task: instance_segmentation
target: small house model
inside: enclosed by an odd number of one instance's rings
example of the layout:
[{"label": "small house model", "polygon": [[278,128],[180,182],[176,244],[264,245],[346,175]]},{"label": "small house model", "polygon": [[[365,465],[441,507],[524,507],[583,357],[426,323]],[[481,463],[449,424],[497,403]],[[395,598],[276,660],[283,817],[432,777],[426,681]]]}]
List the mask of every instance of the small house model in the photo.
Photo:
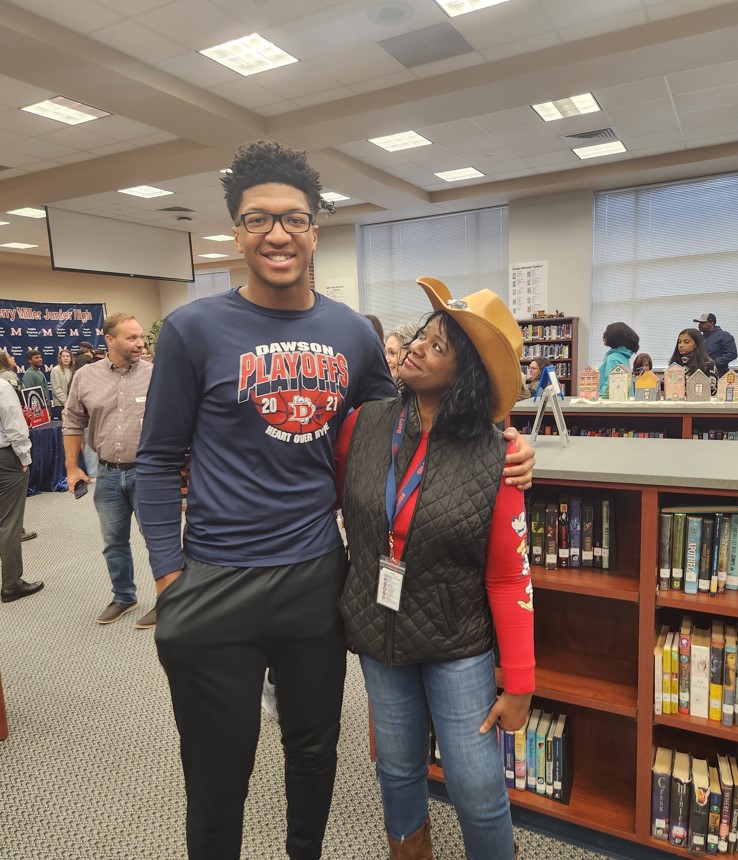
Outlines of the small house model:
[{"label": "small house model", "polygon": [[579,374],[579,397],[589,400],[597,400],[599,397],[599,385],[600,375],[599,370],[588,364]]},{"label": "small house model", "polygon": [[702,402],[710,400],[711,392],[711,387],[709,377],[702,371],[698,369],[687,378],[687,402]]},{"label": "small house model", "polygon": [[646,370],[635,379],[634,388],[634,397],[636,401],[656,401],[660,399],[660,383],[656,374],[649,370]]},{"label": "small house model", "polygon": [[686,372],[683,366],[673,363],[664,371],[664,399],[668,401],[682,401],[686,399]]},{"label": "small house model", "polygon": [[729,370],[718,380],[717,399],[724,402],[736,402],[738,399],[738,392],[736,383],[738,376],[735,370]]},{"label": "small house model", "polygon": [[617,365],[610,373],[608,379],[608,398],[612,401],[628,401],[629,397],[630,381],[630,372],[622,365]]}]

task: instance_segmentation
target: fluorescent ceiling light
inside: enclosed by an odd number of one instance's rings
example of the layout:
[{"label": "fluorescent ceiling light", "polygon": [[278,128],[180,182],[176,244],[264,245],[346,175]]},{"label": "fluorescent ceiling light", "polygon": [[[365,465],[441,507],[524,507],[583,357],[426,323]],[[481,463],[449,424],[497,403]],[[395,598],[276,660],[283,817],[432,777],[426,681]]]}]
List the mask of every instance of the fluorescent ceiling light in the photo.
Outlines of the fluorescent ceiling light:
[{"label": "fluorescent ceiling light", "polygon": [[142,185],[125,189],[118,189],[119,193],[123,193],[144,198],[153,198],[173,194],[173,192],[146,185]]},{"label": "fluorescent ceiling light", "polygon": [[293,63],[298,62],[298,59],[290,55],[256,33],[199,51],[199,53],[229,68],[243,76],[247,76]]},{"label": "fluorescent ceiling light", "polygon": [[351,198],[347,196],[337,192],[326,192],[321,194],[322,199],[328,202],[334,203],[351,199]]},{"label": "fluorescent ceiling light", "polygon": [[472,167],[439,172],[433,174],[446,182],[462,181],[461,180],[476,178],[484,176],[484,174]]},{"label": "fluorescent ceiling light", "polygon": [[203,239],[217,242],[234,241],[234,236],[232,235],[219,234],[219,235],[208,236],[202,237]]},{"label": "fluorescent ceiling light", "polygon": [[228,256],[227,254],[211,253],[203,254],[196,255],[199,257],[213,259],[220,258],[224,258]]},{"label": "fluorescent ceiling light", "polygon": [[433,144],[432,142],[414,131],[405,132],[371,139],[368,140],[379,147],[391,152]]},{"label": "fluorescent ceiling light", "polygon": [[600,111],[601,107],[590,92],[579,95],[534,105],[530,105],[542,119],[547,122],[573,116]]},{"label": "fluorescent ceiling light", "polygon": [[574,148],[572,151],[581,159],[585,159],[605,156],[625,152],[628,150],[620,140],[607,143],[584,147]]},{"label": "fluorescent ceiling light", "polygon": [[0,221],[0,226],[10,225],[10,222]]},{"label": "fluorescent ceiling light", "polygon": [[15,210],[10,210],[6,213],[23,217],[38,218],[45,218],[46,216],[45,210],[37,207],[26,207]]},{"label": "fluorescent ceiling light", "polygon": [[109,113],[63,97],[59,96],[54,98],[21,108],[21,110],[70,125],[76,125],[111,115]]},{"label": "fluorescent ceiling light", "polygon": [[233,172],[232,171],[231,168],[224,168],[226,169],[222,169],[218,172],[225,174],[229,174]]},{"label": "fluorescent ceiling light", "polygon": [[436,0],[436,2],[446,13],[450,17],[454,17],[471,12],[503,3],[509,0]]},{"label": "fluorescent ceiling light", "polygon": [[11,242],[9,243],[1,244],[0,247],[15,249],[26,249],[38,247],[38,245],[33,244],[29,244],[17,242]]}]

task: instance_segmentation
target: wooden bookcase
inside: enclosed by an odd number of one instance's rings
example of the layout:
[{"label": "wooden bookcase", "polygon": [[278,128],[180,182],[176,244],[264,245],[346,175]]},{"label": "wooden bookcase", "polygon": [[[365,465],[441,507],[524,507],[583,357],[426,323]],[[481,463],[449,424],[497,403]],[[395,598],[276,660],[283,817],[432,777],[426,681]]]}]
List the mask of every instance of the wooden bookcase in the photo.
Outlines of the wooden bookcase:
[{"label": "wooden bookcase", "polygon": [[[695,446],[684,440],[662,440],[654,445],[634,445],[626,438],[574,438],[565,449],[556,437],[538,439],[534,492],[537,496],[607,492],[613,501],[617,555],[613,570],[532,568],[536,621],[536,690],[534,706],[568,714],[572,733],[574,779],[570,803],[566,806],[530,792],[509,791],[512,804],[670,853],[688,855],[688,851],[651,838],[651,769],[653,745],[659,744],[703,755],[734,752],[738,729],[699,719],[673,716],[653,716],[654,667],[653,654],[656,624],[674,620],[684,612],[738,619],[738,592],[712,598],[675,592],[657,592],[658,516],[660,507],[681,504],[736,504],[738,497],[738,459],[694,458]],[[443,780],[442,769],[431,765],[428,778]]]},{"label": "wooden bookcase", "polygon": [[[525,371],[531,358],[537,354],[549,359],[546,363],[555,365],[557,371],[557,375],[565,394],[576,395],[578,375],[578,317],[557,317],[553,318],[517,319],[523,333],[524,344],[521,364]],[[567,332],[562,336],[561,328],[565,328]],[[563,351],[565,355],[556,355]],[[559,369],[568,371],[561,373]]]},{"label": "wooden bookcase", "polygon": [[[697,403],[658,401],[652,403],[631,401],[625,403],[611,404],[605,401],[588,403],[584,401],[574,402],[567,396],[561,406],[568,428],[573,431],[584,430],[596,431],[612,427],[630,429],[643,432],[663,432],[668,439],[692,439],[694,434],[701,436],[711,430],[729,431],[738,434],[738,403],[719,403],[715,402]],[[506,426],[513,426],[525,433],[534,421],[539,403],[529,399],[516,403],[506,421]],[[543,420],[542,433],[547,426],[555,430],[554,416],[549,409]]]}]

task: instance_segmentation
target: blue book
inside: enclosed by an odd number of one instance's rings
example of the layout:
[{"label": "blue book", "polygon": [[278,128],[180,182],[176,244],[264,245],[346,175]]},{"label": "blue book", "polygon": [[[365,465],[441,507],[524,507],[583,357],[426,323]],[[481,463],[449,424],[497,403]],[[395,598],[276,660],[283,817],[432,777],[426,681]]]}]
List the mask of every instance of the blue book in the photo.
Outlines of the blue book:
[{"label": "blue book", "polygon": [[537,728],[541,715],[541,710],[536,708],[531,711],[531,715],[527,726],[526,739],[526,786],[527,790],[536,792],[536,738]]},{"label": "blue book", "polygon": [[569,510],[569,531],[570,553],[570,567],[575,568],[581,567],[582,561],[582,500],[578,497],[572,497],[570,501]]},{"label": "blue book", "polygon": [[510,731],[502,730],[502,735],[504,755],[504,767],[505,783],[507,788],[511,789],[515,789],[515,731]]},{"label": "blue book", "polygon": [[738,590],[738,514],[732,514],[730,518],[729,557],[726,584],[726,589],[733,590]]},{"label": "blue book", "polygon": [[685,559],[684,576],[684,592],[688,594],[698,594],[698,580],[700,565],[702,529],[702,517],[698,515],[687,515],[686,522]]}]

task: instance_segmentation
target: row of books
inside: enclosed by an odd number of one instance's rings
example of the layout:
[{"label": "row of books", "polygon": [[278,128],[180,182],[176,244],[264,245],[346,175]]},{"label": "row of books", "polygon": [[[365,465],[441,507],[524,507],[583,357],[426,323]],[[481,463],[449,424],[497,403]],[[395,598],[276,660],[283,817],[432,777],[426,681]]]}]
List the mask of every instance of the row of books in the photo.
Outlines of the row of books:
[{"label": "row of books", "polygon": [[664,590],[682,590],[688,594],[702,593],[716,596],[728,590],[738,590],[738,506],[686,506],[662,508],[660,512],[659,539],[659,587]]},{"label": "row of books", "polygon": [[663,624],[658,631],[654,648],[654,714],[687,715],[719,722],[726,726],[738,725],[738,708],[736,704],[736,662],[737,640],[735,624],[714,618],[709,628],[694,625],[691,615],[684,615],[678,629],[671,629],[668,624]]},{"label": "row of books", "polygon": [[529,324],[520,326],[524,340],[554,340],[568,338],[572,337],[572,323],[561,323],[559,324],[553,324],[541,325]]},{"label": "row of books", "polygon": [[523,358],[530,358],[538,356],[542,356],[549,359],[568,359],[571,355],[571,348],[569,343],[553,343],[542,345],[528,344],[524,345]]},{"label": "row of books", "polygon": [[729,431],[717,429],[712,429],[693,433],[692,434],[692,439],[707,440],[738,441],[738,431]]},{"label": "row of books", "polygon": [[609,495],[598,496],[561,496],[558,501],[533,501],[529,508],[529,556],[531,563],[553,571],[559,567],[610,569],[614,562],[615,537],[613,501]]},{"label": "row of books", "polygon": [[[498,740],[503,760],[506,786],[511,790],[530,791],[565,804],[569,803],[573,778],[570,724],[566,714],[556,715],[536,708],[531,710],[523,727],[515,732],[508,732],[498,727]],[[430,734],[430,761],[438,766],[442,766],[441,753],[432,724]]]},{"label": "row of books", "polygon": [[[576,424],[568,428],[570,436],[578,436],[624,438],[670,438],[666,428],[660,430],[644,431],[621,427],[585,428],[581,428]],[[555,425],[545,422],[540,431],[544,435],[558,435],[558,430]],[[532,432],[533,420],[531,419],[519,429],[521,434],[528,435]]]},{"label": "row of books", "polygon": [[653,837],[687,849],[693,854],[735,854],[738,841],[738,767],[735,757],[717,755],[716,763],[663,747],[656,747],[652,767],[652,805],[651,832]]}]

